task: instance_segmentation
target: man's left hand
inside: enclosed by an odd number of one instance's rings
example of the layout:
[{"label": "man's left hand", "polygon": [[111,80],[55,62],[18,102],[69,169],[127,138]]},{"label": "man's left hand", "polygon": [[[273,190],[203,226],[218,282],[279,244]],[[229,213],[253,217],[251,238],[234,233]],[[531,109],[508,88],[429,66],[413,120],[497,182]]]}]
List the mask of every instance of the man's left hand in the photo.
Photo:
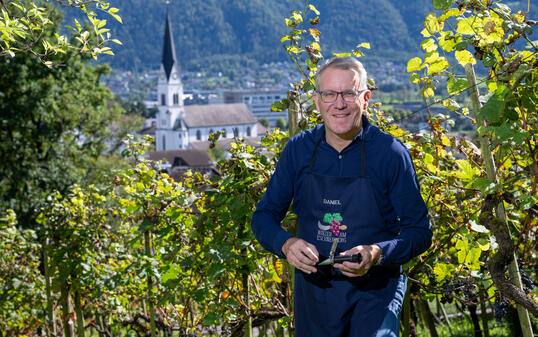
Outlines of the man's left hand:
[{"label": "man's left hand", "polygon": [[351,262],[335,263],[333,267],[340,269],[343,275],[350,277],[354,277],[361,276],[365,275],[368,271],[375,263],[381,254],[381,249],[378,245],[374,244],[375,245],[360,245],[341,253],[341,255],[350,255],[360,253],[362,257],[362,261],[359,263]]}]

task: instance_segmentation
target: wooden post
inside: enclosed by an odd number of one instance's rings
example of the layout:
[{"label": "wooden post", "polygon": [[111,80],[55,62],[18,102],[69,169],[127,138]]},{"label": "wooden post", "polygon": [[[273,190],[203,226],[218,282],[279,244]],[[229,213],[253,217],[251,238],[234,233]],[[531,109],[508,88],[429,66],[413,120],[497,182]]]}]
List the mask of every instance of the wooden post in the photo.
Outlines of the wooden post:
[{"label": "wooden post", "polygon": [[77,330],[77,336],[80,337],[85,337],[85,332],[84,319],[82,306],[81,301],[80,291],[78,289],[74,291],[74,307],[76,316]]},{"label": "wooden post", "polygon": [[403,303],[402,316],[401,320],[402,324],[402,337],[409,337],[410,335],[410,322],[411,318],[410,303],[410,286],[408,286],[405,295]]},{"label": "wooden post", "polygon": [[[478,127],[486,127],[486,122],[478,116],[481,106],[479,99],[478,89],[476,83],[476,77],[472,63],[465,66],[466,75],[468,80],[473,111]],[[483,159],[486,166],[486,171],[488,179],[492,182],[496,183],[497,181],[494,160],[489,141],[485,136],[479,134],[480,146]],[[528,310],[521,305],[517,305],[517,310],[521,327],[523,332],[524,337],[532,337],[533,333]],[[517,261],[515,254],[514,253],[509,268],[510,278],[512,283],[518,288],[523,289]],[[497,205],[496,212],[496,217],[508,226],[503,203],[501,202]]]},{"label": "wooden post", "polygon": [[[147,283],[147,299],[149,307],[150,315],[150,329],[151,337],[156,337],[156,333],[155,314],[154,302],[152,296],[153,281],[151,276],[148,276]],[[149,229],[146,229],[144,233],[145,245],[145,251],[147,256],[150,257],[152,256],[151,245],[151,234]]]},{"label": "wooden post", "polygon": [[64,337],[75,337],[73,317],[74,314],[70,299],[70,287],[66,280],[64,281],[61,287],[61,295],[62,309],[63,313],[62,317],[64,333]]},{"label": "wooden post", "polygon": [[47,336],[56,336],[56,320],[54,310],[54,306],[52,297],[51,282],[51,270],[49,262],[49,239],[45,238],[42,246],[43,252],[43,260],[45,283],[46,298],[47,306],[46,304],[47,326]]},{"label": "wooden post", "polygon": [[289,106],[288,107],[288,126],[289,138],[293,137],[296,133],[298,128],[298,121],[299,105],[297,101],[298,100],[298,96],[296,92],[289,90],[288,93]]}]

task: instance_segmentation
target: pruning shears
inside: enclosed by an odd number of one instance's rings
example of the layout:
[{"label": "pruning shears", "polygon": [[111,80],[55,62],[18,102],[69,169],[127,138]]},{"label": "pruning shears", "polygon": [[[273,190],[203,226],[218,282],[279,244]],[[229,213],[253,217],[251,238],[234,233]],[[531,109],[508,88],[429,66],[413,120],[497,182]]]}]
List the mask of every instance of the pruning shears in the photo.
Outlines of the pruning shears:
[{"label": "pruning shears", "polygon": [[336,263],[341,263],[345,261],[354,262],[360,263],[362,261],[362,257],[360,253],[349,255],[340,255],[335,257],[336,248],[338,243],[338,238],[335,238],[333,241],[330,252],[329,256],[330,257],[325,260],[319,263],[318,266],[332,265]]}]

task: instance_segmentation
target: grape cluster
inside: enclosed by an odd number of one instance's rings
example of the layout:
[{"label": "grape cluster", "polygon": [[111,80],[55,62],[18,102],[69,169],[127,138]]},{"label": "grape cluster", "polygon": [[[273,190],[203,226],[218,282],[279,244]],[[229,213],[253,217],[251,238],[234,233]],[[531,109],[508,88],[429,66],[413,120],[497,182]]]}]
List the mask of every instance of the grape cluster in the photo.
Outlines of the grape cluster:
[{"label": "grape cluster", "polygon": [[525,271],[520,271],[521,278],[522,284],[523,282],[524,291],[527,293],[531,292],[536,286],[536,284]]},{"label": "grape cluster", "polygon": [[494,309],[494,314],[497,321],[498,322],[500,322],[507,312],[508,306],[508,302],[501,296],[496,296],[494,304],[493,303]]},{"label": "grape cluster", "polygon": [[444,292],[441,298],[441,302],[444,304],[448,302],[448,303],[452,303],[452,298],[453,300],[452,294],[460,297],[464,296],[467,301],[472,300],[475,296],[473,292],[474,288],[473,283],[468,281],[457,280],[452,282],[446,281],[443,286]]}]

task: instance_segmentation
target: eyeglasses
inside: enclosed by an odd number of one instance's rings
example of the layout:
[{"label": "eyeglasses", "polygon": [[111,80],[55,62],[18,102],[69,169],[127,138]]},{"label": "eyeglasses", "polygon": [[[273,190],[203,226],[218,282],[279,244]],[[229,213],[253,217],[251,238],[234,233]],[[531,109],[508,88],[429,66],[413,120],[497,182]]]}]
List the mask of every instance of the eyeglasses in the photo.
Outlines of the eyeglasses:
[{"label": "eyeglasses", "polygon": [[345,102],[351,103],[355,102],[362,92],[367,91],[365,90],[348,90],[346,91],[339,92],[335,91],[316,91],[320,96],[322,101],[325,103],[332,103],[336,101],[339,94],[340,94]]}]

